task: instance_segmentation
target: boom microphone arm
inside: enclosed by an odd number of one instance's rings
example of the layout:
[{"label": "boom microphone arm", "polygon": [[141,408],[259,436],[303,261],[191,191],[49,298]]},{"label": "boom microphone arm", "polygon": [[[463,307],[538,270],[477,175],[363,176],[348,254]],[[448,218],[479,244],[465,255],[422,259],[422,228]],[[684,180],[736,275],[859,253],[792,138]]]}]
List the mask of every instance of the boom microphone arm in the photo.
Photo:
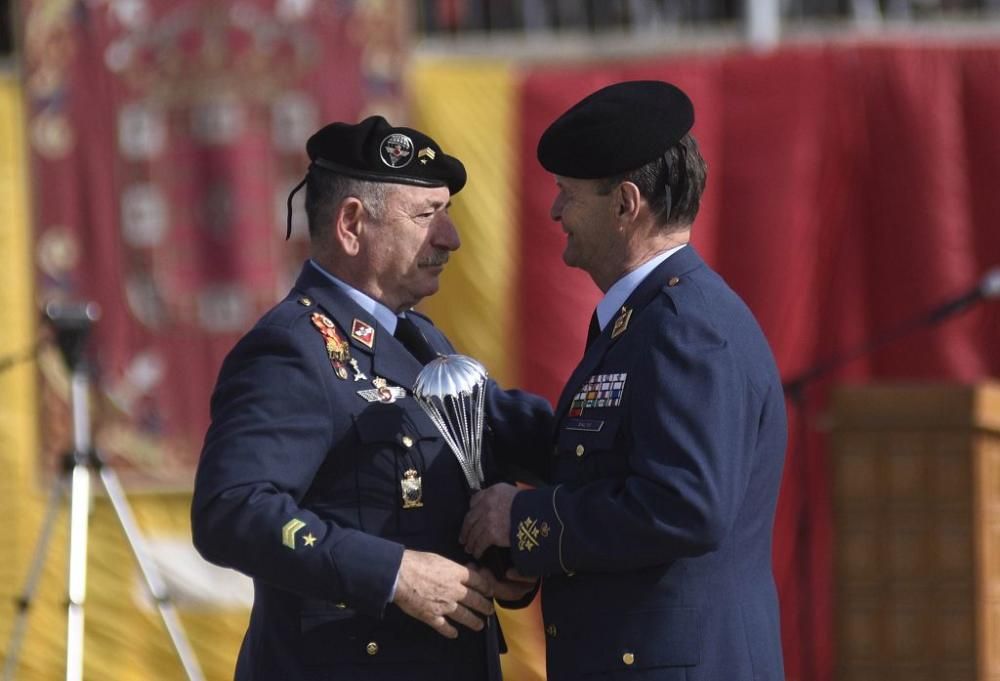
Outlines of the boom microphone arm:
[{"label": "boom microphone arm", "polygon": [[915,318],[902,323],[836,355],[822,360],[798,375],[784,382],[783,386],[786,394],[794,401],[800,401],[802,393],[806,386],[852,360],[859,358],[891,342],[922,328],[934,326],[944,320],[979,302],[1000,298],[1000,265],[989,270],[972,289],[931,309]]}]

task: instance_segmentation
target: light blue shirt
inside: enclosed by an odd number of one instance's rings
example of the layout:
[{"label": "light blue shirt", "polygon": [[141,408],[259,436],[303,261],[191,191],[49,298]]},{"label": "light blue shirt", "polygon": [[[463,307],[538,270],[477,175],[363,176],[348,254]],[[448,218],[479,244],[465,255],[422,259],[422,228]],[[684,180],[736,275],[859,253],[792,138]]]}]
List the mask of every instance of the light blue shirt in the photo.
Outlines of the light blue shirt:
[{"label": "light blue shirt", "polygon": [[339,288],[360,307],[373,316],[382,327],[391,334],[395,332],[398,316],[385,305],[336,277],[328,272],[314,260],[310,259],[310,264]]},{"label": "light blue shirt", "polygon": [[687,244],[683,244],[661,253],[619,279],[611,286],[596,308],[596,312],[599,325],[602,331],[614,316],[615,317],[628,298],[645,278],[658,266],[669,257],[678,251]]}]

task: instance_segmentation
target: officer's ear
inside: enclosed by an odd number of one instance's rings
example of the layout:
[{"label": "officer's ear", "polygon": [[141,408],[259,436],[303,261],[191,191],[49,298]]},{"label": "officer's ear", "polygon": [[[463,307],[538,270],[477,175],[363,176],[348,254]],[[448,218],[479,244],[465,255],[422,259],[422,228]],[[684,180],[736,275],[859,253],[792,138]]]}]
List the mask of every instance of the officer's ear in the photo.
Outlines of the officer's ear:
[{"label": "officer's ear", "polygon": [[364,207],[360,200],[354,197],[348,197],[339,206],[334,217],[334,240],[338,243],[345,254],[352,256],[357,255],[360,249],[360,235],[362,227],[362,218],[364,214]]},{"label": "officer's ear", "polygon": [[615,190],[616,206],[616,213],[619,218],[632,222],[638,217],[641,200],[641,196],[638,186],[632,182],[624,181],[619,184]]}]

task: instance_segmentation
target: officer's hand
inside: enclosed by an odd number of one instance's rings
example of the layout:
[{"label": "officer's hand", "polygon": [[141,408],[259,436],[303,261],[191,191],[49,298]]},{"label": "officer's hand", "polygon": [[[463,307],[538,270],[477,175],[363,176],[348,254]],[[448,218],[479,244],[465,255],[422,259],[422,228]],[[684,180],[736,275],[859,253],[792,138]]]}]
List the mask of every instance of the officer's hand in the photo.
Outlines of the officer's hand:
[{"label": "officer's hand", "polygon": [[493,582],[485,577],[477,570],[472,570],[436,554],[409,550],[404,550],[393,602],[407,614],[427,624],[447,638],[457,638],[459,632],[449,623],[448,619],[476,631],[484,628],[484,622],[479,615],[488,616],[493,614],[492,593]]},{"label": "officer's hand", "polygon": [[509,534],[510,530],[510,515],[513,499],[519,491],[517,487],[506,483],[499,483],[473,495],[470,502],[470,509],[465,518],[460,534],[459,540],[468,552],[477,558],[491,545],[506,547],[510,546]]},{"label": "officer's hand", "polygon": [[494,597],[497,601],[506,602],[515,602],[520,601],[532,591],[536,586],[538,581],[538,577],[527,577],[520,574],[515,568],[511,568],[506,571],[504,580],[497,580],[494,589]]}]

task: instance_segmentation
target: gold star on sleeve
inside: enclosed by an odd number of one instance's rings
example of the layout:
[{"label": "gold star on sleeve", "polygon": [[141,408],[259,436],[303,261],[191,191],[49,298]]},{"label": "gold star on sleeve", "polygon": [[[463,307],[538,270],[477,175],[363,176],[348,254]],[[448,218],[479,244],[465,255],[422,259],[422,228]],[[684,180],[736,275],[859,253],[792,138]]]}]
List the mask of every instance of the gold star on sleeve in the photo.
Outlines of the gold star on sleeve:
[{"label": "gold star on sleeve", "polygon": [[308,547],[313,547],[316,541],[316,537],[312,533],[308,533],[303,537],[304,545]]}]

